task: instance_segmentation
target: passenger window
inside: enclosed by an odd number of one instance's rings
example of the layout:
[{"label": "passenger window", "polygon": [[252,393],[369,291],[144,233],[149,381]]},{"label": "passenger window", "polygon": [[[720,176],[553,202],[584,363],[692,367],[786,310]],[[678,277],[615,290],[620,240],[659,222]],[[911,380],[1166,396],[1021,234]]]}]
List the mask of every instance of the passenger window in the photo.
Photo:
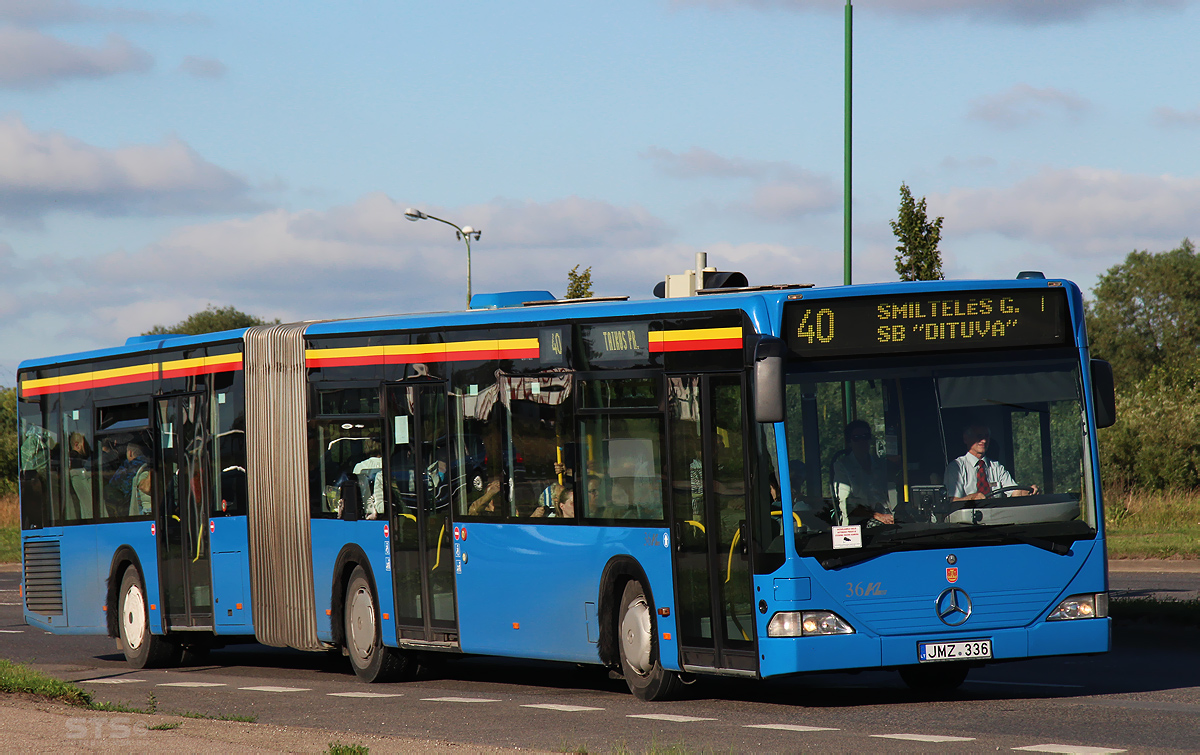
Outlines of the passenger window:
[{"label": "passenger window", "polygon": [[97,412],[96,453],[94,471],[97,477],[99,516],[103,518],[149,518],[152,514],[155,495],[153,449],[156,444],[149,427],[150,421],[148,404],[143,402],[98,408]]},{"label": "passenger window", "polygon": [[580,433],[583,474],[588,481],[582,508],[585,517],[609,519],[661,520],[663,516],[663,472],[661,452],[662,422],[660,417],[604,415],[583,419],[580,423]]},{"label": "passenger window", "polygon": [[656,408],[660,406],[660,380],[656,376],[646,378],[592,379],[581,381],[582,407],[587,408],[601,409],[616,408]]},{"label": "passenger window", "polygon": [[447,399],[451,402],[452,439],[451,472],[455,480],[452,486],[456,514],[463,515],[500,518],[513,515],[512,498],[515,481],[512,475],[523,474],[506,420],[505,401],[501,400],[499,382],[486,384],[471,381],[479,371],[466,371],[463,376],[455,375],[456,384]]},{"label": "passenger window", "polygon": [[213,516],[246,514],[245,504],[248,496],[246,464],[246,440],[244,402],[241,383],[237,383],[228,389],[214,391],[214,410],[216,431],[213,447],[215,457],[214,464],[217,474],[216,499]]},{"label": "passenger window", "polygon": [[69,402],[62,414],[62,436],[68,441],[61,447],[65,456],[62,463],[66,473],[66,489],[64,497],[65,521],[69,523],[92,520],[96,516],[94,473],[95,449],[92,428],[92,414],[85,391],[70,395]]},{"label": "passenger window", "polygon": [[348,520],[385,518],[381,428],[380,419],[355,418],[351,419],[324,419],[311,422],[309,433],[310,496],[311,514],[314,518],[339,518]]},{"label": "passenger window", "polygon": [[19,467],[22,520],[22,529],[33,529],[57,525],[61,521],[58,486],[60,481],[58,453],[59,441],[58,431],[59,421],[56,399],[52,396],[38,399],[20,401]]},{"label": "passenger window", "polygon": [[573,415],[572,376],[567,374],[549,376],[504,379],[511,398],[510,404],[513,452],[509,469],[514,481],[514,504],[517,516],[553,519],[574,518],[574,503],[576,471]]}]

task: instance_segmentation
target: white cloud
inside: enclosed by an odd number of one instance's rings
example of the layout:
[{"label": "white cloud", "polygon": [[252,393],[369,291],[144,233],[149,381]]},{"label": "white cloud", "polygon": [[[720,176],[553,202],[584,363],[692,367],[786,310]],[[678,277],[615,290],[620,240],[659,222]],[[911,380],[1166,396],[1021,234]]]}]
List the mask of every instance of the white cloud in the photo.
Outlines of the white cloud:
[{"label": "white cloud", "polygon": [[[930,16],[962,16],[975,19],[1033,25],[1082,20],[1104,10],[1131,10],[1139,12],[1182,8],[1194,0],[872,0],[869,4],[864,2],[858,6],[905,16],[925,17]],[[775,9],[802,11],[812,10],[839,11],[845,6],[844,0],[670,0],[673,7],[705,7],[722,10],[743,7],[762,10]]]},{"label": "white cloud", "polygon": [[83,211],[104,215],[143,214],[166,214],[248,209],[252,206],[246,197],[248,186],[242,178],[203,159],[184,142],[172,138],[159,145],[139,145],[109,150],[91,145],[57,132],[33,132],[16,116],[0,119],[0,215],[15,222],[35,222],[47,212],[59,210]]},{"label": "white cloud", "polygon": [[1157,125],[1164,127],[1200,128],[1200,107],[1189,110],[1180,110],[1166,106],[1156,108],[1154,116]]},{"label": "white cloud", "polygon": [[641,157],[651,161],[663,175],[686,180],[706,179],[744,179],[756,184],[749,199],[730,204],[724,211],[737,214],[748,214],[763,220],[776,221],[790,221],[817,214],[825,213],[840,207],[842,198],[838,187],[830,177],[812,172],[783,161],[765,161],[723,156],[706,149],[694,147],[683,153],[676,153],[661,147],[652,147],[641,153]]},{"label": "white cloud", "polygon": [[184,57],[179,66],[180,71],[189,74],[198,78],[217,79],[223,78],[227,71],[227,67],[219,59],[190,55]]},{"label": "white cloud", "polygon": [[94,48],[73,44],[32,29],[10,26],[0,28],[0,87],[15,89],[35,89],[46,88],[68,79],[97,79],[123,73],[147,71],[154,61],[149,54],[118,35],[109,34],[103,47]]},{"label": "white cloud", "polygon": [[1027,125],[1056,113],[1062,114],[1073,120],[1077,120],[1091,110],[1091,104],[1083,97],[1051,87],[1037,88],[1022,82],[998,94],[980,98],[972,102],[968,115],[970,119],[982,121],[1003,129],[1011,129]]},{"label": "white cloud", "polygon": [[[16,360],[113,345],[154,325],[174,323],[211,303],[285,321],[463,308],[465,296],[465,247],[448,227],[433,221],[408,222],[402,213],[407,205],[382,194],[369,194],[350,204],[323,211],[270,210],[251,217],[185,226],[140,249],[114,251],[101,257],[21,259],[0,244],[0,313],[0,352]],[[498,199],[486,204],[453,208],[423,207],[429,213],[482,228],[484,237],[472,245],[475,292],[540,289],[562,296],[568,269],[591,266],[596,294],[647,298],[664,275],[692,267],[697,247],[671,242],[672,229],[641,207],[568,197],[544,203]],[[840,254],[804,247],[716,242],[706,247],[712,263],[723,269],[743,270],[753,283],[816,281],[829,284],[840,279]],[[0,364],[0,384],[8,380],[5,364]]]},{"label": "white cloud", "polygon": [[957,189],[928,197],[930,206],[946,217],[945,239],[965,234],[993,233],[1011,239],[1039,244],[1073,258],[1113,258],[1138,248],[1171,249],[1181,237],[1197,234],[1197,220],[1200,216],[1200,178],[1144,175],[1086,167],[1044,170],[1007,187]]}]

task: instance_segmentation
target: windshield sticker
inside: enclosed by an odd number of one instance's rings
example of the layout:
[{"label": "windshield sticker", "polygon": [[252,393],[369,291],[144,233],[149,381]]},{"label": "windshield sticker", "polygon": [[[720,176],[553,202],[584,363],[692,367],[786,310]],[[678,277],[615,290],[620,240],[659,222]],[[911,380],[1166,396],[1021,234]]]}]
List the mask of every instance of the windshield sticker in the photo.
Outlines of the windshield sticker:
[{"label": "windshield sticker", "polygon": [[850,525],[848,526],[835,526],[832,530],[833,547],[835,550],[840,549],[854,549],[863,547],[862,538],[862,529],[861,525]]}]

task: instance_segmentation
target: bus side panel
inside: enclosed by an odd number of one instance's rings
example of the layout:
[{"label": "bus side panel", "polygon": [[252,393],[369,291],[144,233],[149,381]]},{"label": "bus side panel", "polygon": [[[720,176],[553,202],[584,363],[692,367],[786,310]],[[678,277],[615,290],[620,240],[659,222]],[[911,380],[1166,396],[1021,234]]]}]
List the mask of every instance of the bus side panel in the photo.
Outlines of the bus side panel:
[{"label": "bus side panel", "polygon": [[[648,578],[656,607],[674,607],[671,572],[671,555],[665,529],[477,523],[459,523],[458,530],[466,534],[456,541],[456,571],[461,645],[463,652],[599,664],[595,611],[603,570],[612,557],[626,554],[639,563]],[[660,653],[665,665],[673,666],[677,651],[672,640],[661,644]],[[674,636],[673,619],[660,619],[659,629]]]},{"label": "bus side panel", "polygon": [[62,527],[61,548],[61,561],[64,578],[63,591],[67,621],[66,625],[74,629],[89,628],[97,632],[107,632],[104,607],[106,603],[106,582],[110,564],[99,557],[97,528],[89,525]]},{"label": "bus side panel", "polygon": [[[149,521],[98,524],[94,526],[96,541],[96,571],[98,575],[98,591],[94,600],[100,605],[104,604],[108,580],[114,554],[123,545],[131,547],[139,560],[149,608],[149,625],[153,634],[162,634],[162,605],[157,557],[157,540],[153,523]],[[111,576],[118,586],[123,574],[119,573]]]},{"label": "bus side panel", "polygon": [[215,622],[214,630],[216,634],[252,634],[254,629],[249,591],[249,553],[247,516],[228,516],[210,520],[211,563]]},{"label": "bus side panel", "polygon": [[396,635],[390,554],[385,532],[386,522],[379,520],[344,521],[329,519],[313,519],[311,523],[313,580],[317,610],[317,637],[324,642],[333,642],[331,602],[333,583],[333,572],[339,555],[347,544],[354,544],[365,553],[375,581],[382,639],[385,645],[395,646]]}]

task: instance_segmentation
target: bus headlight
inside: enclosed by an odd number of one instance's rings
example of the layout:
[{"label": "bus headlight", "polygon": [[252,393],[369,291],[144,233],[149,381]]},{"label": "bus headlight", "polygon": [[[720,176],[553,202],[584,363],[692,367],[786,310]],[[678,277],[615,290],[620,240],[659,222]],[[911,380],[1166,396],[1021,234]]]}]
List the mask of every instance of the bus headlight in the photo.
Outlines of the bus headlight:
[{"label": "bus headlight", "polygon": [[844,620],[833,612],[825,611],[806,611],[802,612],[781,612],[774,615],[768,624],[767,633],[769,637],[790,637],[853,634],[855,630]]},{"label": "bus headlight", "polygon": [[1095,594],[1084,594],[1071,596],[1061,602],[1049,615],[1046,619],[1051,621],[1098,618],[1105,618],[1108,614],[1108,593],[1097,593]]}]

